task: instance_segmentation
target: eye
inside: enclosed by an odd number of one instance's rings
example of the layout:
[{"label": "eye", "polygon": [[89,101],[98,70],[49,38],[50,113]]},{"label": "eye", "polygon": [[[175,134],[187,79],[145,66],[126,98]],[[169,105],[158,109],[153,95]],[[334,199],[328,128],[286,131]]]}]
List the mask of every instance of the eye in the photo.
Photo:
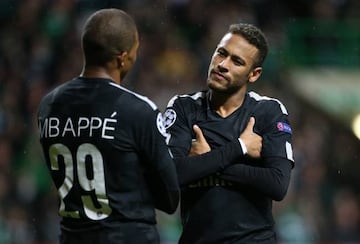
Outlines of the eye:
[{"label": "eye", "polygon": [[232,58],[233,63],[237,66],[241,66],[246,64],[245,63],[242,59],[234,57],[235,58]]},{"label": "eye", "polygon": [[240,66],[243,65],[243,62],[239,61],[241,60],[235,59],[233,61],[236,66]]},{"label": "eye", "polygon": [[219,56],[224,57],[228,56],[227,55],[227,52],[226,51],[222,49],[218,49],[218,51],[217,51]]}]

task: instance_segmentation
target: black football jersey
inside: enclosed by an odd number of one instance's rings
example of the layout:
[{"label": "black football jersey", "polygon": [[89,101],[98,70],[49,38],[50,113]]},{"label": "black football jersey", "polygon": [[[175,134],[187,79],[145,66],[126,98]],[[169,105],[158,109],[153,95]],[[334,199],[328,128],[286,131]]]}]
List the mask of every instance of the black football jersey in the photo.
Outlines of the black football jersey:
[{"label": "black football jersey", "polygon": [[[221,117],[210,107],[209,98],[210,91],[203,91],[192,94],[175,96],[171,99],[164,114],[165,126],[169,132],[168,143],[177,165],[178,175],[181,185],[181,215],[183,230],[179,243],[254,243],[258,241],[275,238],[274,223],[272,215],[272,200],[278,200],[282,198],[288,187],[291,169],[294,163],[291,142],[292,131],[289,123],[287,110],[281,102],[272,98],[261,96],[254,92],[248,92],[241,107],[225,118]],[[263,137],[261,159],[256,160],[246,156],[242,151],[238,138],[247,125],[251,116],[255,118],[254,131]],[[194,124],[198,125],[211,148],[211,152],[200,155],[188,157],[192,141],[196,138],[192,128]],[[281,180],[276,180],[277,175],[274,171],[279,172]]]},{"label": "black football jersey", "polygon": [[62,218],[62,228],[68,230],[86,230],[121,222],[138,222],[156,224],[154,207],[169,213],[175,212],[179,198],[178,184],[175,166],[165,140],[166,132],[164,128],[162,115],[155,105],[145,97],[130,91],[108,79],[78,77],[58,87],[44,97],[40,104],[38,112],[38,120],[40,139],[46,162],[59,195],[59,213]]}]

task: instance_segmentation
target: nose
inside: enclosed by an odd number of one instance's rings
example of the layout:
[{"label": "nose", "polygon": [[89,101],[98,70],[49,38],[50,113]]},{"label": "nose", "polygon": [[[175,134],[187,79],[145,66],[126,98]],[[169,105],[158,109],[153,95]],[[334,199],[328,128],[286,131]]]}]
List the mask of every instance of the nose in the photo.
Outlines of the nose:
[{"label": "nose", "polygon": [[229,58],[225,58],[218,63],[218,67],[219,71],[224,72],[228,71],[229,63],[230,59]]}]

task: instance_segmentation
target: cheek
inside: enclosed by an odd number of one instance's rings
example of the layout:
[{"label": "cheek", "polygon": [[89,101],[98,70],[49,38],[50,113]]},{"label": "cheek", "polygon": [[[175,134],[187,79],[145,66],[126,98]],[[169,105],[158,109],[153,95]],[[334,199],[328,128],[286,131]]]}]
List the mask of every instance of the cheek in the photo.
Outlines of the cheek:
[{"label": "cheek", "polygon": [[209,75],[210,73],[214,68],[215,66],[216,68],[214,60],[212,59],[210,63],[209,62],[208,73]]},{"label": "cheek", "polygon": [[246,82],[249,80],[249,73],[248,73],[241,69],[237,68],[238,69],[234,69],[233,72],[230,73],[231,77],[231,78],[234,82],[235,83],[240,83],[238,84]]},{"label": "cheek", "polygon": [[215,65],[216,61],[214,58],[212,58],[209,65],[209,68],[211,68],[215,67],[216,63]]},{"label": "cheek", "polygon": [[137,54],[135,53],[134,55],[130,57],[130,60],[129,60],[131,64],[134,64],[137,58]]},{"label": "cheek", "polygon": [[230,73],[232,77],[237,78],[243,77],[244,76],[244,72],[243,71],[240,67],[236,66],[232,66],[229,73]]}]

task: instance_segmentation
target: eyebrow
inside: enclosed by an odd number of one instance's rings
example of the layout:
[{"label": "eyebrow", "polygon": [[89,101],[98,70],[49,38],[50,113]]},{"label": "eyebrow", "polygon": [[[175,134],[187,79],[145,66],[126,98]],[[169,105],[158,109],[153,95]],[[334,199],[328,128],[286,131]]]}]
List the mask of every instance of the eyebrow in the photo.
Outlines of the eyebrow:
[{"label": "eyebrow", "polygon": [[240,62],[242,64],[246,64],[246,61],[242,58],[239,56],[235,55],[231,55],[225,48],[220,46],[220,47],[217,48],[217,51],[221,50],[222,51],[226,52],[227,55],[230,55],[231,59],[237,62]]},{"label": "eyebrow", "polygon": [[233,60],[242,64],[246,64],[246,61],[240,57],[235,55],[231,55],[231,59],[233,59]]}]

